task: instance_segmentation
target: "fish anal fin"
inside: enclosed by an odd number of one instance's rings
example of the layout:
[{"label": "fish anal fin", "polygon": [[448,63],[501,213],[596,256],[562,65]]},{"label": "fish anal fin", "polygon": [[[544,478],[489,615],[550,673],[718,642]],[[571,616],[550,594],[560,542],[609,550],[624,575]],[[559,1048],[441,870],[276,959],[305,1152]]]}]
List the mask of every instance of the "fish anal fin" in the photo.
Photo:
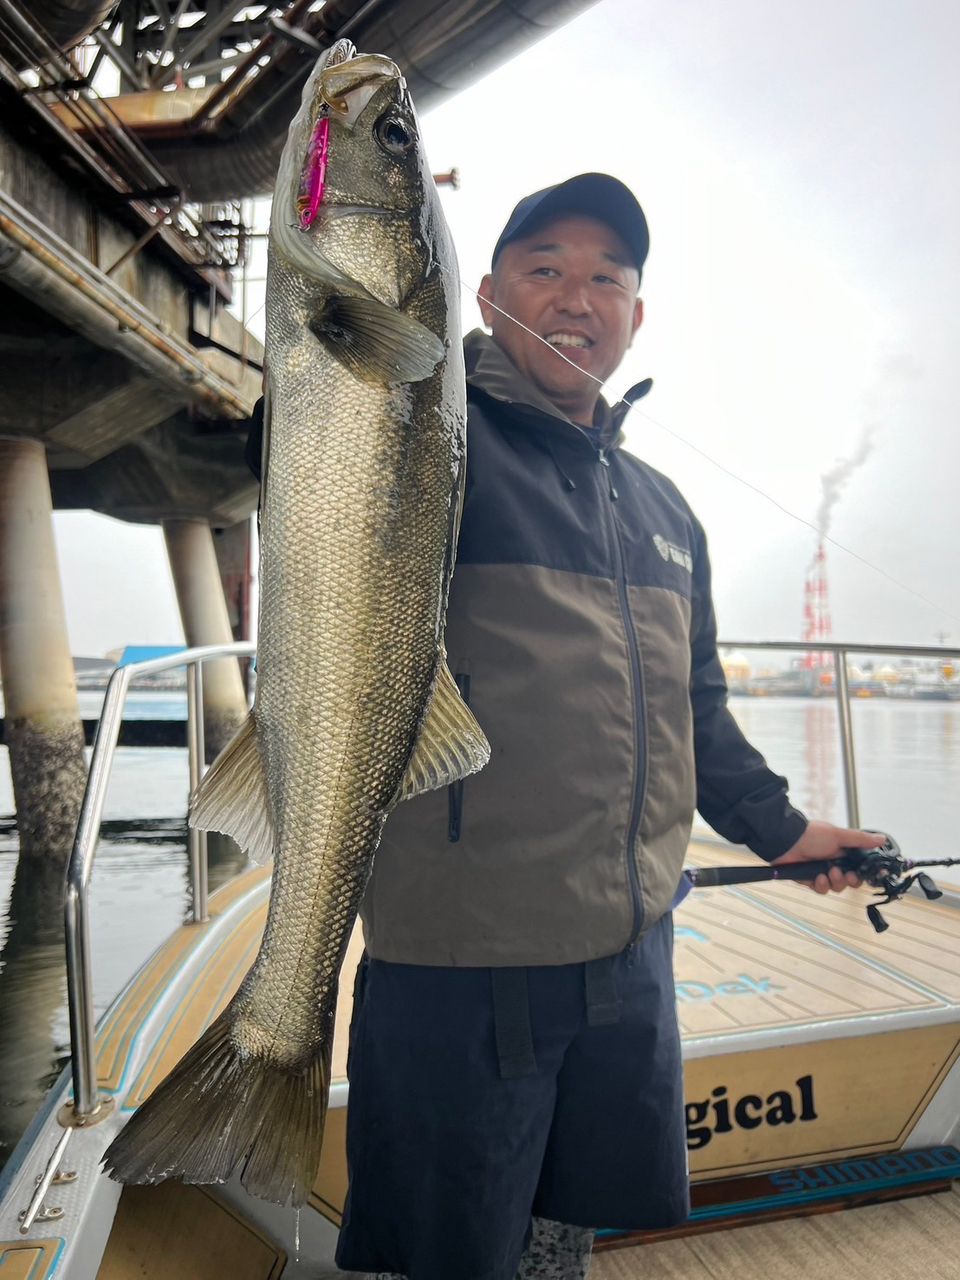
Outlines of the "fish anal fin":
[{"label": "fish anal fin", "polygon": [[369,296],[333,295],[309,326],[314,335],[359,379],[378,384],[417,382],[429,377],[443,358],[446,350],[443,341],[414,318]]},{"label": "fish anal fin", "polygon": [[462,698],[445,660],[441,659],[432,695],[396,799],[402,801],[422,793],[449,785],[481,769],[489,760],[490,748],[485,736],[473,714]]},{"label": "fish anal fin", "polygon": [[269,797],[257,740],[255,716],[251,710],[237,732],[215,760],[201,781],[190,801],[189,824],[192,828],[227,833],[257,863],[269,862],[274,852],[275,834]]}]

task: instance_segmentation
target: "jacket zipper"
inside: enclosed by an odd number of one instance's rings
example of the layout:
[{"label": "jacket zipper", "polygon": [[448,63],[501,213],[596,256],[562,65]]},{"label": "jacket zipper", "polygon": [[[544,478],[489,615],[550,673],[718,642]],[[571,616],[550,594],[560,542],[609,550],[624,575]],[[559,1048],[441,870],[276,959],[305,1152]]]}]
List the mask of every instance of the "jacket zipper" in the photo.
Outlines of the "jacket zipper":
[{"label": "jacket zipper", "polygon": [[634,739],[636,767],[627,840],[627,859],[633,905],[634,925],[628,946],[635,945],[642,928],[644,916],[640,879],[635,848],[646,798],[648,765],[645,682],[640,656],[640,648],[629,604],[626,579],[626,559],[621,530],[612,504],[618,501],[619,495],[613,481],[610,460],[604,448],[600,447],[596,450],[598,462],[605,470],[610,505],[608,509],[613,530],[617,562],[617,587],[630,661],[632,690],[634,701]]},{"label": "jacket zipper", "polygon": [[[448,841],[452,843],[460,842],[462,826],[464,781],[460,779],[448,786]],[[464,702],[469,706],[470,676],[466,674],[457,674],[453,678]]]}]

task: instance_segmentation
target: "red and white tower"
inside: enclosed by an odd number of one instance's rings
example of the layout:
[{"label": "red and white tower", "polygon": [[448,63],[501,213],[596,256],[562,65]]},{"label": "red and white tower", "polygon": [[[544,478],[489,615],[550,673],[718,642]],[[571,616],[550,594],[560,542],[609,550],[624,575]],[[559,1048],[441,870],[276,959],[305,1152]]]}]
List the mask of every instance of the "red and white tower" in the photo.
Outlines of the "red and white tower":
[{"label": "red and white tower", "polygon": [[[802,640],[808,643],[829,643],[832,633],[829,605],[825,550],[824,543],[820,540],[805,581],[804,592],[803,628]],[[832,654],[821,652],[805,653],[800,665],[805,669],[833,669]]]}]

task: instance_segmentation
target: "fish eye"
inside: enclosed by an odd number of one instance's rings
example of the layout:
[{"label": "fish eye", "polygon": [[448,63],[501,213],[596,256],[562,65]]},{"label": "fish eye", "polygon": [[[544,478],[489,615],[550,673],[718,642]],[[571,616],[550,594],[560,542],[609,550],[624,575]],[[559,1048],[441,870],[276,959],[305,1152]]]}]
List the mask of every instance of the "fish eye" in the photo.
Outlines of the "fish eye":
[{"label": "fish eye", "polygon": [[388,154],[398,157],[405,155],[413,145],[413,138],[402,122],[396,117],[392,115],[385,115],[378,120],[375,127],[375,134],[380,145]]}]

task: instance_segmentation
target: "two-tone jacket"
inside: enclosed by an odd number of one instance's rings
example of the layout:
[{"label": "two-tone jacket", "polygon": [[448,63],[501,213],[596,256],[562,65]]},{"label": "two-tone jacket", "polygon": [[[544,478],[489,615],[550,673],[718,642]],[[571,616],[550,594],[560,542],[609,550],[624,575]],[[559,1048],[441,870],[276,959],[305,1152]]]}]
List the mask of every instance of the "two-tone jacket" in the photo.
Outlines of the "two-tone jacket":
[{"label": "two-tone jacket", "polygon": [[625,948],[669,909],[679,882],[695,806],[718,832],[769,859],[785,851],[800,837],[807,819],[788,803],[786,785],[742,735],[727,707],[727,688],[718,658],[708,559],[703,529],[671,481],[619,446],[620,416],[601,404],[599,440],[567,420],[526,381],[492,339],[477,331],[466,339],[468,386],[468,465],[464,507],[446,626],[448,665],[492,744],[491,762],[468,780],[399,805],[388,819],[362,909],[367,950],[378,959],[413,964],[505,966],[570,963],[611,955]]}]

